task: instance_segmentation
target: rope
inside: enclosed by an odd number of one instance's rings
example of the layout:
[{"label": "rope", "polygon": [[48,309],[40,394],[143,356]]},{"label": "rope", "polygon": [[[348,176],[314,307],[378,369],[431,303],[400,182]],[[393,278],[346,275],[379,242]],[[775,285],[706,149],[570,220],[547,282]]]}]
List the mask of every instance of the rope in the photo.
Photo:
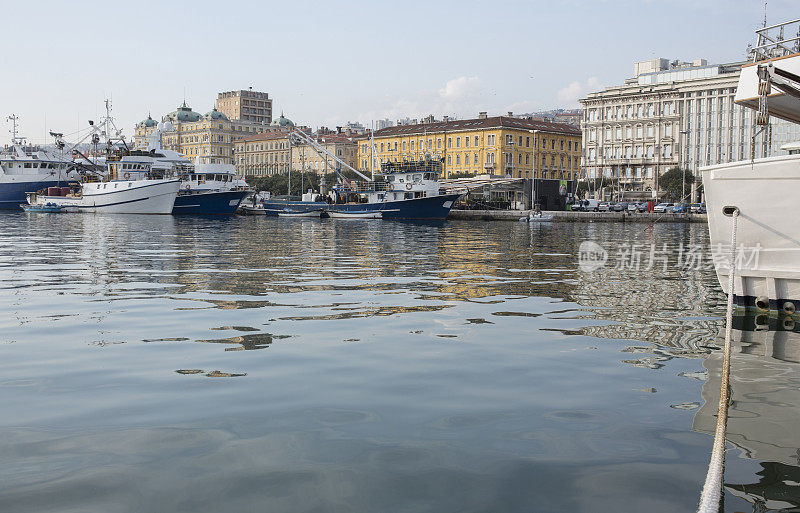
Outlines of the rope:
[{"label": "rope", "polygon": [[726,317],[726,325],[720,393],[716,429],[711,457],[705,482],[701,495],[698,513],[716,513],[719,509],[722,491],[724,472],[726,437],[726,429],[730,388],[729,379],[730,369],[731,338],[733,319],[733,308],[737,219],[740,210],[735,209],[732,215],[731,249]]}]

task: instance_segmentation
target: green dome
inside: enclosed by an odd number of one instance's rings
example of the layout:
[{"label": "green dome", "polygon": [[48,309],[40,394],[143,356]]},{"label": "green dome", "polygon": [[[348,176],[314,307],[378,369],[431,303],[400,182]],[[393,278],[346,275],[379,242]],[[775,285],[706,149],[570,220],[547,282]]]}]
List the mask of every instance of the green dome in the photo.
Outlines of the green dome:
[{"label": "green dome", "polygon": [[293,127],[295,126],[293,122],[287,118],[285,118],[283,114],[282,112],[280,117],[272,121],[271,126],[284,127]]},{"label": "green dome", "polygon": [[178,107],[176,111],[170,113],[163,117],[163,121],[191,122],[195,122],[200,120],[202,116],[198,113],[193,111],[190,107],[187,106],[185,100],[182,105]]},{"label": "green dome", "polygon": [[137,124],[137,127],[147,128],[154,127],[158,124],[157,123],[149,114],[148,118],[144,120]]},{"label": "green dome", "polygon": [[214,108],[209,112],[205,114],[204,118],[213,121],[221,120],[225,121],[229,121],[229,118],[223,113]]}]

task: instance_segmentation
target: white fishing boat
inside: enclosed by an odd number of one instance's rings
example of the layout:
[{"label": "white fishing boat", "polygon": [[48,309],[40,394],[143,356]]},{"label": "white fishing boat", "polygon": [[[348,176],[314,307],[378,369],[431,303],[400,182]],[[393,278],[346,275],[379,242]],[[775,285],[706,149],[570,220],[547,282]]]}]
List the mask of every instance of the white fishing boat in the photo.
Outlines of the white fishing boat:
[{"label": "white fishing boat", "polygon": [[119,160],[108,163],[108,180],[100,182],[87,182],[75,184],[68,187],[51,187],[38,192],[31,192],[27,194],[28,205],[53,205],[61,207],[66,212],[81,212],[127,214],[171,214],[180,185],[180,179],[175,176],[170,164],[162,155],[149,152],[133,152]]},{"label": "white fishing boat", "polygon": [[[709,229],[712,248],[731,248],[732,214],[738,210],[736,241],[738,250],[735,268],[734,294],[737,304],[744,306],[754,305],[761,309],[783,310],[792,314],[800,305],[800,225],[794,218],[800,189],[800,152],[784,146],[791,153],[787,155],[716,165],[701,169],[708,210]],[[783,35],[783,29],[796,30],[800,25],[800,20],[758,30],[759,42],[753,50],[753,62],[742,68],[735,98],[736,103],[758,110],[757,123],[766,127],[770,116],[776,116],[800,124],[800,57],[799,38],[786,39],[769,36],[778,28]],[[729,266],[717,262],[716,273],[723,288],[728,294]]]}]

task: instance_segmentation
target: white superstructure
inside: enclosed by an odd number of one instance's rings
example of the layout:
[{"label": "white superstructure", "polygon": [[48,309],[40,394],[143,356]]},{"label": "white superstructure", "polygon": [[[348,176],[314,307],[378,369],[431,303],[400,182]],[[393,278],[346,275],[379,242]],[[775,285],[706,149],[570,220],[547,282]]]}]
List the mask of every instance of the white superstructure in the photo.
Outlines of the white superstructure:
[{"label": "white superstructure", "polygon": [[[789,155],[742,161],[701,168],[706,197],[711,242],[715,248],[731,247],[732,211],[738,209],[736,244],[739,249],[735,272],[734,293],[739,304],[753,304],[763,309],[771,308],[793,313],[800,305],[800,227],[795,219],[800,191],[800,155],[792,151],[793,145],[783,146]],[[737,103],[757,109],[758,123],[768,131],[770,114],[775,115],[794,123],[800,123],[800,45],[777,38],[770,43],[769,31],[779,27],[782,33],[787,26],[800,27],[800,19],[787,23],[759,30],[759,44],[754,50],[754,62],[743,67],[736,96]],[[717,262],[716,271],[723,288],[728,292],[729,268],[722,262]]]}]

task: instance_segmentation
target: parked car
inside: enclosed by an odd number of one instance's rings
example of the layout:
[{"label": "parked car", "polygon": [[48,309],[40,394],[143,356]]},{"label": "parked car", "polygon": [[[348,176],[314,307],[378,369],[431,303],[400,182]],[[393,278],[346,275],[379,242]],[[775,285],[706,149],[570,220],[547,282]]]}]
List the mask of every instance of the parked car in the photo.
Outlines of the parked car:
[{"label": "parked car", "polygon": [[612,205],[610,209],[613,211],[618,212],[622,212],[626,211],[628,207],[628,203],[626,202],[620,202]]},{"label": "parked car", "polygon": [[600,202],[598,206],[598,211],[604,212],[608,212],[610,209],[610,205],[612,205],[608,202]]},{"label": "parked car", "polygon": [[628,204],[628,208],[627,209],[629,213],[643,212],[646,211],[646,205],[640,202],[632,202]]},{"label": "parked car", "polygon": [[678,203],[680,204],[676,204],[671,208],[670,212],[675,214],[686,213],[689,211],[689,204],[683,203]]},{"label": "parked car", "polygon": [[577,208],[573,206],[573,210],[588,211],[593,211],[598,212],[599,200],[589,199],[587,200],[582,200],[577,206]]},{"label": "parked car", "polygon": [[674,208],[674,203],[660,203],[654,207],[654,212],[657,213],[667,213],[673,206]]},{"label": "parked car", "polygon": [[690,207],[691,214],[692,213],[697,213],[697,214],[706,212],[706,207],[704,203],[693,203]]},{"label": "parked car", "polygon": [[640,202],[638,203],[637,204],[637,208],[638,212],[643,213],[647,212],[648,210],[648,204],[645,202]]}]

